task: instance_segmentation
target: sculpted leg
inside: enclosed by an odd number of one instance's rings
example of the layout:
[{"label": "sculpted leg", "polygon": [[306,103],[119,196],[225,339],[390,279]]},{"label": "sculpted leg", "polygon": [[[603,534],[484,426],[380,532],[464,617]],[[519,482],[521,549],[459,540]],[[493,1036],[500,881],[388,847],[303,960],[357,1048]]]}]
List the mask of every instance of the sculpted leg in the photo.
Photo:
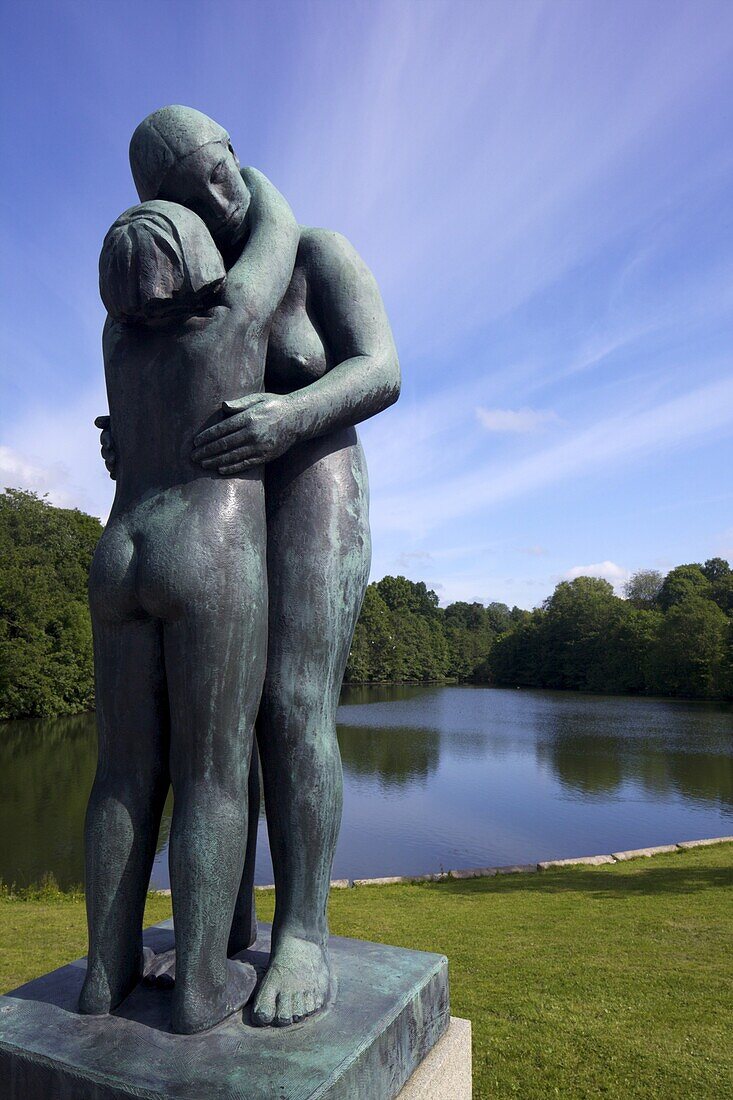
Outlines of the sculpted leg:
[{"label": "sculpted leg", "polygon": [[292,451],[285,458],[281,479],[273,469],[268,484],[268,566],[270,581],[270,629],[267,673],[258,723],[258,739],[262,762],[267,817],[276,886],[276,907],[271,964],[253,1005],[254,1022],[285,1026],[318,1010],[328,998],[331,979],[326,911],[332,863],[341,820],[342,772],[334,719],[344,670],[368,575],[370,554],[367,486],[361,451],[351,433],[341,433],[338,442],[319,441],[299,450],[299,465]]},{"label": "sculpted leg", "polygon": [[[227,953],[230,958],[251,946],[257,938],[257,926],[254,891],[254,880],[260,799],[259,759],[256,743],[254,742],[248,780],[246,845],[245,862],[235,907],[229,938]],[[174,948],[157,956],[146,969],[146,983],[169,989],[175,984],[176,953]]]},{"label": "sculpted leg", "polygon": [[259,757],[256,744],[254,744],[248,779],[248,812],[245,863],[237,899],[229,938],[228,953],[230,957],[249,947],[255,942],[257,935],[257,925],[254,895],[254,881],[258,827],[260,807],[260,788]]},{"label": "sculpted leg", "polygon": [[174,791],[174,810],[170,839],[170,870],[176,939],[176,976],[172,1007],[173,1030],[190,1034],[210,1028],[246,1003],[255,984],[252,968],[227,958],[227,946],[244,863],[244,838],[247,822],[247,786],[256,706],[259,698],[264,659],[264,591],[245,606],[244,592],[229,591],[225,601],[212,601],[204,612],[166,626],[165,645],[172,719],[171,775]]},{"label": "sculpted leg", "polygon": [[99,763],[87,810],[85,829],[87,914],[89,931],[89,952],[87,973],[80,998],[80,1012],[101,1015],[116,1008],[142,977],[142,929],[144,906],[154,857],[161,815],[168,787],[168,716],[160,628],[153,621],[137,621],[119,623],[95,622],[96,705],[99,736]]}]

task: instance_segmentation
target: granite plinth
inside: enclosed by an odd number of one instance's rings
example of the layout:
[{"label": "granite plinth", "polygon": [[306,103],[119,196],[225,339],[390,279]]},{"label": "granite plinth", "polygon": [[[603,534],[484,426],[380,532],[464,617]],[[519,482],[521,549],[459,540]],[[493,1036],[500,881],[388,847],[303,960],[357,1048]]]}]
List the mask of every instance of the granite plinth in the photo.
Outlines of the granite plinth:
[{"label": "granite plinth", "polygon": [[[11,1100],[183,1100],[393,1100],[449,1025],[447,960],[441,956],[333,936],[330,945],[338,987],[337,1003],[313,1018],[287,1028],[257,1028],[248,1023],[247,1009],[203,1035],[181,1036],[170,1033],[170,991],[140,985],[114,1015],[99,1018],[83,1017],[75,1010],[86,967],[81,959],[0,997],[0,1096]],[[173,945],[172,921],[147,929],[144,941],[158,953]],[[263,971],[269,952],[269,926],[263,926],[254,948],[240,955]]]},{"label": "granite plinth", "polygon": [[467,1019],[451,1018],[449,1027],[415,1071],[399,1094],[397,1100],[472,1100],[472,1064],[471,1023]]}]

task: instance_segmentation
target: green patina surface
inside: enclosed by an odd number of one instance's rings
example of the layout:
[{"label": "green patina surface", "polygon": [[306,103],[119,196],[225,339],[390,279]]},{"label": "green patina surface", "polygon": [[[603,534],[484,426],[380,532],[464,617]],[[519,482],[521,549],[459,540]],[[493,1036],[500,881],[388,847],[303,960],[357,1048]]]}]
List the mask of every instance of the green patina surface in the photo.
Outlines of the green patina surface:
[{"label": "green patina surface", "polygon": [[[36,979],[0,998],[0,1082],[7,1100],[40,1100],[51,1096],[67,1100],[121,1100],[130,1096],[152,1100],[307,1100],[391,1100],[449,1024],[447,960],[440,956],[351,939],[331,938],[330,950],[338,987],[338,1001],[313,1018],[290,1028],[252,1026],[248,1013],[236,1014],[208,1033],[185,1037],[171,1033],[171,991],[139,986],[112,1016],[84,1017],[76,1010],[86,965],[82,959]],[[263,924],[258,940],[246,957],[263,975],[270,952],[270,926]],[[173,946],[172,920],[146,931],[146,943],[158,952]]]}]

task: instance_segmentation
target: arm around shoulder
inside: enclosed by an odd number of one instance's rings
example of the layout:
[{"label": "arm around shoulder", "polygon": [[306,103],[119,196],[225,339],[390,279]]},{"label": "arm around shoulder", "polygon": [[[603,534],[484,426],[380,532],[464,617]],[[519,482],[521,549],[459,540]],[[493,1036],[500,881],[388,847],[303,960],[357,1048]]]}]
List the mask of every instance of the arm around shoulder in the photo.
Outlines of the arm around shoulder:
[{"label": "arm around shoulder", "polygon": [[250,233],[241,255],[229,271],[227,281],[228,292],[234,294],[238,303],[256,315],[270,320],[281,301],[291,279],[297,251],[300,231],[289,204],[265,176],[254,168],[244,168],[242,173],[251,195],[249,217],[251,225]]}]

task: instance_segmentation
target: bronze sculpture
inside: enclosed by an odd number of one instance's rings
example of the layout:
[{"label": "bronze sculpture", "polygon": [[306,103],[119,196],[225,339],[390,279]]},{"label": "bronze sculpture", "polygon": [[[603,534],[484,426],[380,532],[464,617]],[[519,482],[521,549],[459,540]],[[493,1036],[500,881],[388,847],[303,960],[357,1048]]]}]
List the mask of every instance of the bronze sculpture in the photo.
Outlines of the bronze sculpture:
[{"label": "bronze sculpture", "polygon": [[[237,651],[225,675],[230,750],[238,752],[235,829],[228,824],[216,850],[227,850],[227,873],[215,888],[197,878],[196,859],[207,866],[205,822],[193,812],[171,850],[177,951],[174,1027],[199,1031],[241,1004],[249,978],[229,965],[229,992],[221,992],[227,952],[234,955],[252,941],[253,780],[248,831],[241,765],[249,756],[248,730],[255,713],[277,894],[270,966],[252,1004],[255,1023],[285,1025],[316,1012],[327,1000],[331,983],[326,914],[329,880],[341,812],[341,769],[335,730],[335,710],[351,639],[368,576],[370,553],[366,467],[353,425],[390,405],[399,394],[399,368],[390,329],[373,277],[346,240],[326,230],[303,229],[273,317],[262,297],[252,323],[260,335],[271,325],[262,385],[259,358],[247,382],[219,363],[220,344],[211,339],[210,299],[191,303],[191,287],[180,297],[188,316],[134,316],[122,323],[164,350],[166,334],[185,345],[177,351],[179,372],[200,353],[209,388],[198,431],[180,423],[174,386],[148,430],[172,431],[187,477],[227,500],[225,530],[235,532],[244,521],[258,561],[248,581],[252,602],[265,608],[269,622],[260,648],[262,621],[249,605],[225,610]],[[138,127],[130,147],[133,172],[142,203],[180,204],[197,214],[210,231],[228,272],[221,293],[235,306],[238,270],[244,272],[259,230],[258,188],[279,213],[269,226],[274,269],[287,251],[289,212],[260,174],[240,169],[225,130],[190,108],[170,107],[154,113]],[[127,968],[113,998],[86,995],[81,1002],[87,1011],[104,1011],[141,973],[140,904],[150,871],[144,857],[134,874],[135,907],[126,912]],[[103,452],[114,477],[121,478],[127,449],[145,445],[142,434],[125,433],[124,416],[140,416],[145,394],[141,393],[119,420],[110,397],[111,424],[104,421]],[[149,603],[136,605],[131,630],[155,647],[169,609],[156,603],[160,576],[153,576]],[[93,869],[88,886],[91,943],[104,924],[114,940],[119,892],[106,900]],[[155,697],[164,711],[169,676],[176,682],[187,677],[187,647],[156,655]],[[252,528],[253,500],[238,497],[244,483],[248,493],[264,491],[267,583],[261,572],[264,528]],[[136,675],[119,676],[117,704],[134,714]],[[99,785],[103,785],[112,759],[102,704]],[[173,526],[155,553],[188,546],[192,532]],[[93,796],[88,834],[92,861],[104,822]],[[207,551],[200,570],[224,583],[229,566]],[[212,616],[212,635],[205,646],[210,678],[222,673]],[[177,721],[210,729],[210,715],[194,707]],[[156,798],[166,786],[164,743],[159,743]],[[179,955],[182,942],[198,944],[198,978],[189,956]],[[205,942],[211,919],[211,889],[219,894],[211,945]],[[208,595],[198,592],[183,609],[184,620]],[[101,699],[105,695],[106,653],[99,660]],[[92,597],[105,565],[101,556],[93,574]],[[139,829],[147,836],[154,827],[154,812]],[[273,288],[273,268],[260,277]],[[247,640],[236,631],[249,622]],[[243,671],[235,686],[237,659]],[[231,883],[240,874],[239,895]],[[202,774],[192,770],[193,787]]]}]

